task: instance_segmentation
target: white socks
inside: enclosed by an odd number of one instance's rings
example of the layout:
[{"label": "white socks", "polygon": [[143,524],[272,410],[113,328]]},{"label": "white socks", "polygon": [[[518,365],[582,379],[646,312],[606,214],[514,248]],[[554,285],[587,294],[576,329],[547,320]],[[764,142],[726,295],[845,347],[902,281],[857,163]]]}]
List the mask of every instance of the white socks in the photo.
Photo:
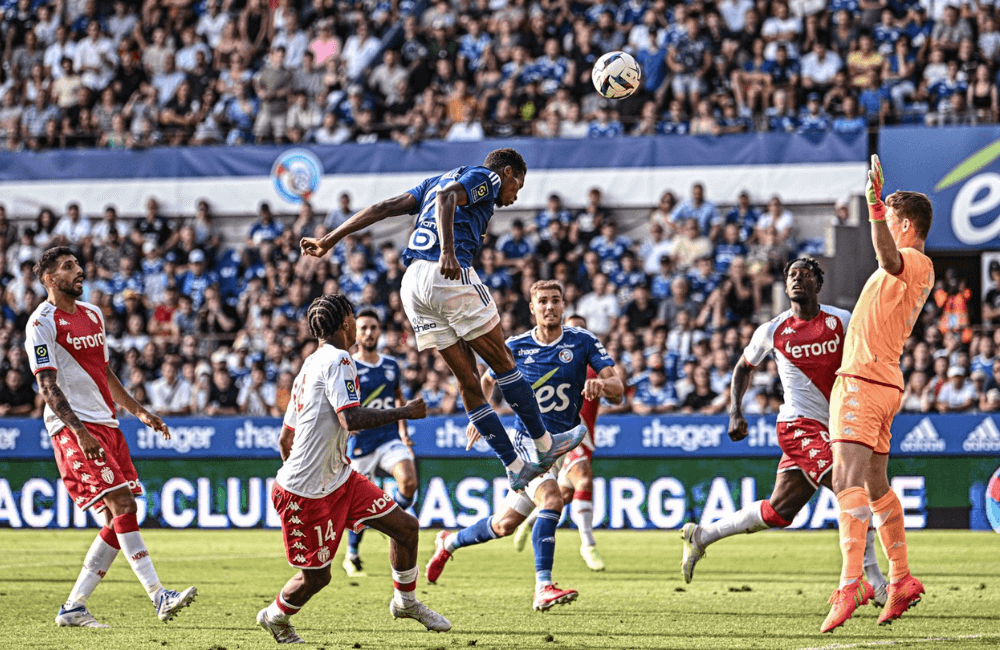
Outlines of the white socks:
[{"label": "white socks", "polygon": [[703,548],[723,538],[742,533],[752,533],[771,528],[763,520],[761,509],[762,501],[757,501],[735,513],[722,518],[714,523],[700,526],[700,535],[697,541]]},{"label": "white socks", "polygon": [[72,589],[69,597],[65,604],[65,609],[72,609],[84,605],[111,566],[118,553],[118,549],[108,544],[103,538],[106,533],[113,537],[113,532],[105,533],[103,528],[101,533],[96,537],[84,559],[83,567],[77,580]]},{"label": "white socks", "polygon": [[415,592],[415,586],[418,573],[418,569],[415,565],[413,568],[403,571],[392,570],[392,575],[394,586],[394,600],[404,607],[408,607],[416,603]]},{"label": "white socks", "polygon": [[878,564],[875,540],[876,530],[873,526],[869,526],[867,533],[864,560],[864,571],[869,582],[876,589],[886,584],[887,581]]},{"label": "white socks", "polygon": [[139,531],[135,514],[118,516],[113,521],[119,544],[134,572],[150,597],[155,603],[155,597],[163,587],[159,580],[145,544]]},{"label": "white socks", "polygon": [[593,534],[593,504],[591,500],[584,500],[572,499],[570,511],[572,520],[578,528],[583,546],[594,546],[595,542]]}]

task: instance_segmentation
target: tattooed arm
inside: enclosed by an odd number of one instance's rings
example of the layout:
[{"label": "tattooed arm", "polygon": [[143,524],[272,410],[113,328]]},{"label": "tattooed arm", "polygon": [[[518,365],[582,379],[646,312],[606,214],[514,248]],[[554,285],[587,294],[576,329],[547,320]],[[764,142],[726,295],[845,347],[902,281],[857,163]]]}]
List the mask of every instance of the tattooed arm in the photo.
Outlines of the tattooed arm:
[{"label": "tattooed arm", "polygon": [[358,406],[344,409],[337,414],[342,426],[351,432],[355,432],[378,427],[405,419],[423,419],[426,415],[426,406],[422,398],[408,401],[405,406],[391,409],[377,409]]},{"label": "tattooed arm", "polygon": [[43,369],[36,374],[40,393],[45,401],[52,410],[75,436],[82,451],[87,459],[100,459],[104,453],[103,449],[98,442],[87,430],[83,423],[72,409],[66,396],[57,384],[57,372],[52,369]]}]

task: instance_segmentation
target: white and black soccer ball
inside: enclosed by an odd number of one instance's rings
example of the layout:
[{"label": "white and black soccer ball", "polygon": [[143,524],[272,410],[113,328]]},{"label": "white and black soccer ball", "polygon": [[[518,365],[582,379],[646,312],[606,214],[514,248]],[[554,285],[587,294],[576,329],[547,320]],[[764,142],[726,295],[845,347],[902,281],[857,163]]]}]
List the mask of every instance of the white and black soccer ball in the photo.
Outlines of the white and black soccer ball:
[{"label": "white and black soccer ball", "polygon": [[613,51],[602,55],[595,64],[592,71],[592,80],[595,88],[602,96],[612,99],[620,99],[630,96],[640,87],[641,71],[639,65],[630,54],[620,51]]}]

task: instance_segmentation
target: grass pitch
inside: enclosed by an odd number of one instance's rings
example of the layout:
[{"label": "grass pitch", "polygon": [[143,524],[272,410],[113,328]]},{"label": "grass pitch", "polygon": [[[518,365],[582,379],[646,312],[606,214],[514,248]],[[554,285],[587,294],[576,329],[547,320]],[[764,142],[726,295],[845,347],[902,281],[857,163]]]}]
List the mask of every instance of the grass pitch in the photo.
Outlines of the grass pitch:
[{"label": "grass pitch", "polygon": [[[532,612],[533,562],[530,547],[518,555],[509,538],[458,551],[436,586],[419,577],[418,597],[453,621],[451,633],[429,634],[415,621],[395,621],[387,613],[391,593],[387,541],[372,530],[366,534],[361,552],[369,578],[348,579],[340,568],[343,548],[333,562],[333,583],[293,618],[298,632],[313,646],[323,648],[545,648],[679,648],[702,649],[741,648],[1000,648],[1000,537],[993,533],[915,531],[908,533],[911,566],[928,590],[921,603],[891,626],[876,626],[878,610],[868,605],[830,636],[817,632],[828,610],[827,599],[838,582],[840,555],[835,532],[768,532],[724,540],[711,547],[690,585],[685,585],[679,569],[681,546],[678,531],[598,531],[597,542],[609,569],[592,574],[578,555],[579,539],[575,531],[559,530],[554,576],[561,586],[579,589],[580,600],[544,613]],[[113,626],[110,630],[57,628],[53,622],[96,531],[4,531],[0,531],[0,647],[110,650],[114,648],[219,649],[274,648],[270,634],[256,627],[254,617],[293,573],[284,560],[278,531],[143,531],[163,583],[177,589],[198,585],[199,599],[169,624],[162,624],[124,559],[120,556],[88,604],[98,619]],[[433,550],[434,530],[421,535],[420,572]]]}]

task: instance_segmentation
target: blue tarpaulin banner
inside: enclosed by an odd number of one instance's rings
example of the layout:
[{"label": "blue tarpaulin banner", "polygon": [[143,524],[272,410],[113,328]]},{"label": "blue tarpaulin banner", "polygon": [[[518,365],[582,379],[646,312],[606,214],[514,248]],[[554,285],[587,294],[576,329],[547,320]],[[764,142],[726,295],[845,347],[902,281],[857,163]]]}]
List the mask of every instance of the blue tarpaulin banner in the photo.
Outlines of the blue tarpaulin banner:
[{"label": "blue tarpaulin banner", "polygon": [[[774,427],[775,417],[750,417],[749,438],[737,444],[729,440],[727,433],[728,418],[721,416],[605,416],[599,420],[595,437],[596,455],[608,458],[776,457],[781,455]],[[276,458],[281,420],[268,418],[216,418],[212,419],[171,419],[168,423],[174,436],[168,442],[133,418],[122,420],[121,427],[134,459],[233,458]],[[891,452],[894,456],[1000,456],[1000,429],[995,416],[987,414],[951,415],[900,415],[894,419]],[[488,458],[493,454],[482,440],[470,451],[465,450],[467,418],[463,415],[414,421],[409,425],[417,456],[424,458]],[[41,422],[36,420],[0,419],[0,460],[52,459],[51,442]],[[511,426],[514,420],[505,416],[504,425]]]},{"label": "blue tarpaulin banner", "polygon": [[885,174],[885,195],[897,190],[910,190],[926,193],[932,201],[935,217],[925,247],[931,251],[987,250],[1000,248],[1000,127],[956,127],[932,129],[920,127],[886,128],[879,133],[879,155]]}]

